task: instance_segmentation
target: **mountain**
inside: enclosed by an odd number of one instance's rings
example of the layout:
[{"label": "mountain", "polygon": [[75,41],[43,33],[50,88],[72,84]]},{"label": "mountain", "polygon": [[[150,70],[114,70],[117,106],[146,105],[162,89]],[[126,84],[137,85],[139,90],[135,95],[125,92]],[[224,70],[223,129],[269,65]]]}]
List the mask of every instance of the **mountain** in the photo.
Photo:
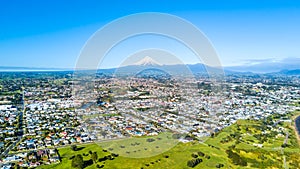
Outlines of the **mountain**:
[{"label": "mountain", "polygon": [[161,64],[150,57],[148,56],[145,57],[139,61],[133,64],[133,65],[146,66],[159,66],[163,65]]},{"label": "mountain", "polygon": [[244,65],[237,66],[225,67],[224,69],[231,71],[240,72],[244,72],[263,73],[271,73],[278,72],[284,70],[291,70],[300,69],[300,58],[284,58],[286,59],[279,60],[275,60],[271,59],[267,60],[253,60],[248,60],[249,63],[248,63]]},{"label": "mountain", "polygon": [[[170,65],[161,63],[148,56],[147,56],[134,63],[124,66],[116,68],[104,69],[98,69],[97,71],[101,76],[110,75],[135,75],[140,72],[146,69],[158,69],[166,72],[171,75],[176,75],[207,74],[207,72],[215,72],[218,74],[223,72],[227,75],[234,74],[241,74],[239,75],[248,74],[256,74],[258,73],[263,74],[286,75],[300,75],[300,58],[288,58],[280,60],[273,61],[272,59],[268,60],[249,60],[249,64],[239,66],[235,66],[219,68],[208,66],[204,64],[200,63],[194,64],[174,64]],[[19,72],[42,71],[62,71],[71,70],[73,69],[51,68],[42,68],[20,67],[10,67],[0,66],[0,72]],[[96,70],[88,70],[92,73]],[[80,71],[85,71],[84,69]]]},{"label": "mountain", "polygon": [[199,74],[207,75],[209,70],[209,73],[216,74],[222,73],[222,69],[211,67],[200,63],[196,64],[186,64],[166,65],[156,64],[158,63],[148,58],[144,59],[140,60],[142,61],[137,62],[132,65],[125,66],[117,68],[105,69],[99,69],[97,72],[103,76],[102,74],[114,74],[115,76],[119,76],[128,75],[133,76],[138,74],[146,70],[149,70],[149,72],[153,72],[153,70],[156,70],[156,72],[165,72],[165,74],[168,74],[172,76],[182,75],[187,76],[192,76],[197,74],[201,75]]},{"label": "mountain", "polygon": [[300,75],[300,69],[297,69],[293,70],[283,70],[279,72],[278,73],[278,74],[285,75]]}]

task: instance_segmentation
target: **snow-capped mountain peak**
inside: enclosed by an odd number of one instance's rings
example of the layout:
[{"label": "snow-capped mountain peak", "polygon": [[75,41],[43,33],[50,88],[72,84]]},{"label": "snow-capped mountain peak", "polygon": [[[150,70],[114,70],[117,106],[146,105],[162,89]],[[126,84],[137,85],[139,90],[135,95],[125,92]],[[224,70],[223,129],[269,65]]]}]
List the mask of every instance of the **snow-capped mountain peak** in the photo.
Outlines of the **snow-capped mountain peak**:
[{"label": "snow-capped mountain peak", "polygon": [[134,65],[147,66],[159,66],[157,65],[161,66],[161,64],[150,57],[149,56],[145,56],[144,58],[135,63],[134,64]]}]

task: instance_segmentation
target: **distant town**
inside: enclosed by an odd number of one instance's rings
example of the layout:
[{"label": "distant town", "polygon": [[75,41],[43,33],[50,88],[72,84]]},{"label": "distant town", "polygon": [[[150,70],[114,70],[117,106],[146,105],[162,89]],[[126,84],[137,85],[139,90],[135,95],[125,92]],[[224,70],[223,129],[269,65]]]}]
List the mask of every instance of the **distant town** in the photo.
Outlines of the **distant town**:
[{"label": "distant town", "polygon": [[[186,144],[193,142],[203,142],[207,139],[216,135],[225,128],[235,124],[239,120],[264,120],[274,116],[278,117],[263,133],[274,132],[274,137],[288,139],[289,133],[287,129],[275,125],[281,122],[292,123],[292,119],[285,117],[286,114],[299,110],[300,94],[300,77],[296,75],[290,76],[259,74],[235,74],[225,75],[223,82],[200,75],[190,78],[181,76],[175,77],[159,74],[142,74],[138,76],[116,77],[100,73],[95,76],[86,76],[74,77],[72,72],[65,71],[59,72],[7,72],[1,73],[0,90],[0,165],[2,169],[11,168],[32,168],[62,163],[62,158],[58,148],[89,144],[97,142],[138,137],[155,137],[167,131],[177,135],[177,141]],[[264,141],[260,143],[247,143],[261,149],[264,145]],[[281,144],[288,144],[287,140]]]}]

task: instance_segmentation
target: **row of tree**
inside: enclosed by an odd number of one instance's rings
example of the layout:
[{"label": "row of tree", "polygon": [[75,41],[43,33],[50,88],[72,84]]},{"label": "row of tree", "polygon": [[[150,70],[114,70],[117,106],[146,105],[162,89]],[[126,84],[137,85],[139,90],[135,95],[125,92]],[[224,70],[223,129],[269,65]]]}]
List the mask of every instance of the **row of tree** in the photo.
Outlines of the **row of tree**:
[{"label": "row of tree", "polygon": [[[91,157],[91,159],[87,161],[85,161],[83,160],[83,156],[80,154],[77,155],[70,158],[71,160],[72,158],[72,162],[71,164],[72,168],[75,168],[82,169],[89,165],[89,164],[96,163],[97,163],[98,157],[97,152],[95,152],[89,151],[89,153]],[[75,146],[77,145],[73,145],[72,144],[71,148],[74,152],[75,151],[79,149]]]}]

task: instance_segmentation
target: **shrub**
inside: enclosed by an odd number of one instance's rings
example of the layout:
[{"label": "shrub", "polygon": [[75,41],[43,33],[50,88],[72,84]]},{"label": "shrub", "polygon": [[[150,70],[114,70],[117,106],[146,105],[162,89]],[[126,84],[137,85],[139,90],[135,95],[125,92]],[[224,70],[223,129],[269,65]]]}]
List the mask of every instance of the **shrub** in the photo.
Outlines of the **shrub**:
[{"label": "shrub", "polygon": [[118,157],[120,155],[118,154],[112,153],[113,158],[114,157]]},{"label": "shrub", "polygon": [[148,138],[147,141],[148,142],[154,142],[156,140],[152,138]]},{"label": "shrub", "polygon": [[233,164],[243,166],[247,166],[247,162],[241,157],[236,153],[235,153],[231,150],[227,150],[226,153],[227,153],[229,158],[232,160]]},{"label": "shrub", "polygon": [[199,156],[196,154],[192,154],[191,155],[193,158],[197,158]]},{"label": "shrub", "polygon": [[202,159],[198,158],[190,160],[187,162],[187,166],[190,167],[194,168],[192,167],[194,167],[203,161]]},{"label": "shrub", "polygon": [[83,157],[80,155],[75,156],[72,160],[72,165],[71,163],[72,167],[72,168],[76,168],[83,169],[84,168],[84,164]]},{"label": "shrub", "polygon": [[224,164],[218,164],[217,163],[216,168],[220,168],[224,167]]},{"label": "shrub", "polygon": [[91,159],[96,163],[96,162],[98,159],[98,157],[97,152],[93,152],[91,155]]},{"label": "shrub", "polygon": [[202,152],[200,150],[197,154],[202,157],[204,157],[206,155]]}]

